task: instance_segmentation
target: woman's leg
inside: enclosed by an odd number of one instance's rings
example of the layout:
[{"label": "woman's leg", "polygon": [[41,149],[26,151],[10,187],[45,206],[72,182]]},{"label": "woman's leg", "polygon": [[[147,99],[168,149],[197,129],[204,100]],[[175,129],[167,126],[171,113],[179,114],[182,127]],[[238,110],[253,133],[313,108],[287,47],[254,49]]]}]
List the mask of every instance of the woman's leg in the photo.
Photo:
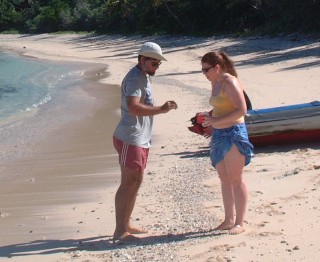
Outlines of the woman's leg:
[{"label": "woman's leg", "polygon": [[235,211],[234,206],[235,206],[235,202],[233,194],[233,188],[226,169],[224,160],[222,160],[216,165],[216,169],[218,173],[221,183],[221,189],[225,215],[224,221],[217,227],[213,230],[228,230],[232,228],[233,228],[234,224]]},{"label": "woman's leg", "polygon": [[236,213],[236,217],[234,227],[230,230],[230,234],[238,234],[244,231],[244,220],[246,209],[248,198],[248,189],[243,177],[243,171],[245,163],[245,156],[240,153],[237,147],[233,145],[230,150],[225,156],[224,161],[227,173],[229,178],[232,185]]}]

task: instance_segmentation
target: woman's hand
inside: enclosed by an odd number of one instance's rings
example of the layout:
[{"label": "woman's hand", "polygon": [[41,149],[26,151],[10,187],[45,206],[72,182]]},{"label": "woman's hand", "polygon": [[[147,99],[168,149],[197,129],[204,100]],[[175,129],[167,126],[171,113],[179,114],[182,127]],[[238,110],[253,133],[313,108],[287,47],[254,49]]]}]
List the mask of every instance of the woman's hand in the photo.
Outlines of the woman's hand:
[{"label": "woman's hand", "polygon": [[197,123],[202,125],[204,121],[204,116],[208,116],[210,114],[207,112],[200,112],[196,114],[196,121]]},{"label": "woman's hand", "polygon": [[210,138],[212,135],[212,131],[213,131],[211,126],[204,128],[204,131],[203,136],[206,138]]},{"label": "woman's hand", "polygon": [[205,127],[213,126],[212,125],[214,121],[214,118],[210,116],[206,115],[208,116],[203,116],[204,119],[203,120],[202,126]]}]

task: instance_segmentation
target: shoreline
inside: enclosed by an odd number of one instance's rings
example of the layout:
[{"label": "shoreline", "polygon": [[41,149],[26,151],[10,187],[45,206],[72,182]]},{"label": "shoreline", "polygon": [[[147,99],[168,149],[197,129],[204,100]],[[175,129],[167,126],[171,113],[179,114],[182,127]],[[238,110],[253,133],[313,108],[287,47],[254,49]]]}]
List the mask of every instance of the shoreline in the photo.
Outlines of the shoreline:
[{"label": "shoreline", "polygon": [[[251,164],[245,170],[250,192],[246,221],[246,232],[238,236],[216,235],[211,230],[222,220],[223,210],[218,177],[208,158],[208,140],[188,131],[189,120],[195,112],[207,110],[210,85],[200,72],[200,57],[207,51],[223,48],[234,59],[240,78],[256,109],[312,101],[320,98],[319,81],[319,42],[306,39],[292,41],[288,38],[241,38],[237,39],[225,37],[200,38],[184,37],[148,37],[53,35],[44,34],[24,37],[0,35],[0,45],[18,50],[25,46],[25,55],[37,54],[39,58],[108,64],[109,77],[102,80],[102,84],[119,85],[127,71],[136,63],[136,52],[143,41],[154,41],[160,44],[169,62],[163,64],[151,82],[156,104],[173,99],[178,103],[179,109],[168,114],[156,116],[153,137],[154,144],[150,151],[149,161],[132,219],[137,225],[147,229],[149,233],[141,236],[140,242],[127,246],[117,246],[110,243],[115,223],[113,205],[113,199],[117,185],[106,188],[101,182],[100,172],[92,172],[97,180],[91,179],[93,186],[83,198],[79,198],[76,205],[65,205],[42,219],[35,212],[32,233],[24,231],[26,238],[16,235],[11,238],[14,243],[4,243],[0,250],[0,259],[10,257],[12,261],[112,261],[130,261],[134,260],[163,261],[310,261],[319,250],[316,237],[320,231],[319,199],[320,167],[319,157],[320,143],[282,147],[269,147],[257,150]],[[102,110],[96,119],[88,112],[87,124],[91,126],[91,132],[98,132],[104,116]],[[29,237],[42,229],[44,224],[53,227],[45,232],[46,236]],[[60,144],[69,137],[65,133],[56,134]],[[56,160],[66,156],[63,149],[51,158]],[[93,160],[91,168],[106,168],[104,161],[100,166]],[[59,169],[67,176],[67,165],[63,162]],[[86,149],[79,147],[79,160]],[[96,136],[93,142],[101,145],[102,141]],[[97,157],[102,152],[92,149]],[[83,184],[79,183],[74,189],[82,188]],[[54,197],[60,196],[60,192],[53,192]],[[69,190],[69,197],[73,195],[74,191]],[[304,89],[300,87],[303,78]],[[118,110],[111,118],[117,117]],[[73,127],[67,125],[65,131]],[[29,170],[29,166],[25,164],[25,170]],[[0,218],[1,227],[4,220]],[[75,126],[76,131],[82,128]]]},{"label": "shoreline", "polygon": [[[6,132],[10,134],[15,145],[11,146],[7,141],[1,148],[6,159],[2,159],[1,172],[0,197],[1,228],[0,246],[7,244],[15,244],[18,237],[21,242],[27,242],[46,238],[58,239],[63,231],[66,236],[77,236],[77,223],[73,221],[64,221],[64,214],[54,210],[68,210],[75,213],[79,202],[84,203],[93,203],[97,200],[96,195],[107,187],[115,187],[117,176],[117,165],[116,158],[111,146],[111,133],[109,127],[114,125],[113,118],[118,117],[116,113],[118,96],[118,87],[98,82],[105,77],[105,65],[89,64],[81,64],[84,74],[81,86],[77,84],[64,91],[30,117],[13,123],[6,127]],[[63,222],[57,231],[52,228],[58,226],[57,221]],[[37,229],[38,222],[42,227]]]}]

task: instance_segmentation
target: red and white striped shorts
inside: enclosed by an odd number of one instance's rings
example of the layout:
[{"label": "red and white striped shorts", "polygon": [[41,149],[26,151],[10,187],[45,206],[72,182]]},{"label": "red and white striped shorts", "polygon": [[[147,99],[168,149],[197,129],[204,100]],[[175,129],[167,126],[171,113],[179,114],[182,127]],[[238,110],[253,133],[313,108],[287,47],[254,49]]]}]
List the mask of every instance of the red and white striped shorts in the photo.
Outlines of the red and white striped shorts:
[{"label": "red and white striped shorts", "polygon": [[128,144],[119,139],[114,136],[113,135],[113,140],[114,146],[119,155],[119,162],[120,166],[122,166],[135,170],[143,171],[146,167],[148,157],[149,149],[150,148],[144,148]]}]

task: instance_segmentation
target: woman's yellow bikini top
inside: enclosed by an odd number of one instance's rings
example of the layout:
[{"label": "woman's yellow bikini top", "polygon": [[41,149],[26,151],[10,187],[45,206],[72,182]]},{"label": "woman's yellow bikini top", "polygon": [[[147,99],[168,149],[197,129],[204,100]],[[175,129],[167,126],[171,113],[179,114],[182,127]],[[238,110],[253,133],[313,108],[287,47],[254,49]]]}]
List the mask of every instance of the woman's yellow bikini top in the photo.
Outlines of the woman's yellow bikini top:
[{"label": "woman's yellow bikini top", "polygon": [[[224,93],[224,87],[227,77],[224,81],[224,82],[219,93],[215,96],[211,96],[209,100],[209,104],[213,107],[212,114],[213,117],[219,117],[229,113],[235,110],[235,108],[229,98]],[[244,118],[243,116],[241,117],[234,122],[236,123],[240,123],[244,122]]]}]

